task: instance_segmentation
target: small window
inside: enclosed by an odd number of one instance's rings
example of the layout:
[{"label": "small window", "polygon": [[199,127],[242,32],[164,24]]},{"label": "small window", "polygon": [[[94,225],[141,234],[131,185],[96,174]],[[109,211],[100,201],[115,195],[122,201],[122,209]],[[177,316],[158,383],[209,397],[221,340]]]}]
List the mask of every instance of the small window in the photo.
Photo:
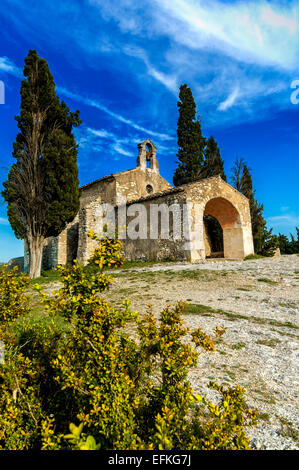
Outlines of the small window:
[{"label": "small window", "polygon": [[153,189],[152,185],[148,184],[146,187],[146,190],[148,194],[149,194],[153,193]]}]

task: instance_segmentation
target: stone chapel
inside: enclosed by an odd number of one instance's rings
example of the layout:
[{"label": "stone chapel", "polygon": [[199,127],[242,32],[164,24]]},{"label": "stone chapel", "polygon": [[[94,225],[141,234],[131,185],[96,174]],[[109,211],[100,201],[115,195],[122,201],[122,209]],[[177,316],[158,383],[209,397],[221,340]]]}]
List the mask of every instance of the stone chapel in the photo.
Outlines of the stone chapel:
[{"label": "stone chapel", "polygon": [[[208,215],[217,219],[223,231],[223,258],[240,259],[254,252],[249,205],[248,199],[218,176],[212,177],[174,188],[160,175],[157,157],[157,149],[149,138],[138,145],[137,167],[100,178],[81,187],[80,210],[74,219],[59,236],[47,239],[43,253],[43,269],[55,269],[56,265],[70,263],[75,259],[86,265],[95,245],[94,240],[90,239],[87,234],[91,229],[95,231],[98,224],[99,206],[104,203],[112,205],[117,213],[124,199],[127,209],[136,204],[143,206],[148,214],[158,205],[157,210],[162,207],[175,205],[181,209],[181,215],[177,211],[169,220],[169,237],[165,238],[160,233],[154,240],[148,235],[133,240],[126,238],[122,240],[126,259],[131,260],[185,260],[193,263],[199,262],[212,254],[211,244],[205,227],[204,216]],[[185,219],[188,229],[183,238],[177,240],[173,234],[173,226],[176,218]],[[197,209],[191,209],[186,217],[182,209],[188,204]],[[25,246],[24,269],[28,268],[28,252]],[[129,216],[127,222],[134,218]],[[147,232],[151,231],[149,225]]]}]

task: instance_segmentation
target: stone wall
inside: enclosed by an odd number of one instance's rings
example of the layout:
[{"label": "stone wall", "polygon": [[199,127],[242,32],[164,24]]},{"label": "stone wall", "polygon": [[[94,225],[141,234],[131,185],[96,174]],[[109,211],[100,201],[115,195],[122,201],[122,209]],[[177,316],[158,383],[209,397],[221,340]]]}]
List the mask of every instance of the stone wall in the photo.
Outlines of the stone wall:
[{"label": "stone wall", "polygon": [[[122,240],[124,247],[124,252],[126,260],[177,260],[179,261],[188,259],[188,253],[185,246],[186,240],[175,238],[176,233],[174,227],[180,227],[180,232],[183,233],[183,220],[181,216],[185,202],[185,194],[179,190],[173,190],[167,194],[145,198],[127,205],[127,209],[133,208],[132,204],[140,204],[145,208],[147,215],[147,229],[144,237],[133,240],[128,238]],[[161,230],[161,217],[165,217],[163,210],[163,205],[170,207],[176,204],[180,209],[179,213],[172,211],[169,216],[169,236],[165,237]],[[156,233],[157,239],[151,239],[151,229],[153,229],[151,222],[151,213],[156,211],[159,215],[159,222]],[[134,214],[127,217],[127,227],[131,223],[138,214]]]},{"label": "stone wall", "polygon": [[98,224],[98,211],[100,204],[96,201],[94,201],[89,204],[81,209],[79,213],[79,222],[78,241],[77,260],[85,265],[86,265],[88,261],[93,250],[96,248],[97,244],[94,240],[90,239],[87,235],[88,231],[93,230],[97,232],[96,228]]},{"label": "stone wall", "polygon": [[[43,250],[42,269],[46,270],[51,269],[55,269],[57,265],[64,264],[71,264],[77,255],[78,242],[79,220],[78,214],[73,221],[67,225],[66,229],[62,231],[58,237],[49,237],[45,242]],[[28,252],[25,258],[28,264]]]},{"label": "stone wall", "polygon": [[103,201],[112,204],[116,204],[116,183],[114,174],[100,179],[86,185],[81,188],[80,204],[80,208],[84,208],[86,206],[91,202],[95,201],[99,202],[99,203]]},{"label": "stone wall", "polygon": [[7,269],[9,270],[14,269],[17,265],[19,273],[20,272],[24,272],[24,256],[20,257],[10,259],[8,263],[7,264]]},{"label": "stone wall", "polygon": [[142,169],[140,166],[132,170],[120,173],[115,175],[116,189],[116,196],[115,205],[121,204],[124,198],[129,202],[134,200],[172,188],[170,184],[156,172],[148,168]]},{"label": "stone wall", "polygon": [[[173,189],[162,194],[133,201],[127,205],[140,204],[146,208],[148,224],[147,233],[140,238],[133,240],[128,239],[123,240],[126,258],[130,260],[150,260],[175,259],[180,260],[184,259],[194,262],[201,261],[211,254],[210,242],[206,233],[203,218],[205,214],[214,216],[219,222],[223,230],[224,246],[224,257],[241,259],[254,252],[252,236],[249,203],[246,197],[242,195],[219,177],[213,177],[202,181]],[[179,217],[182,222],[187,216],[183,240],[175,240],[171,236],[167,239],[163,239],[160,232],[157,239],[151,239],[149,235],[151,206],[164,204],[170,206],[174,204],[179,204],[181,213]],[[135,218],[136,214],[126,220],[128,224]],[[170,219],[170,235],[173,228],[173,220]],[[188,205],[189,209],[183,213],[183,207]]]}]

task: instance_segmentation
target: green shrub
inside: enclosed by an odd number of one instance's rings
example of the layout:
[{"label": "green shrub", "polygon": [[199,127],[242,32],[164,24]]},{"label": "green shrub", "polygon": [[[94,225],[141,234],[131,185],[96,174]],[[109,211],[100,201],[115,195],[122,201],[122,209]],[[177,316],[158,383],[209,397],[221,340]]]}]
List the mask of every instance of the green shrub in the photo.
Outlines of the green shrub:
[{"label": "green shrub", "polygon": [[245,261],[248,260],[261,259],[266,257],[258,254],[249,254],[251,255],[247,255],[244,259]]},{"label": "green shrub", "polygon": [[18,267],[15,267],[10,271],[6,269],[6,265],[2,265],[0,268],[0,325],[4,322],[14,321],[19,317],[29,312],[29,304],[30,298],[25,293],[26,288],[28,288],[30,281],[29,277],[24,274],[18,275]]},{"label": "green shrub", "polygon": [[268,230],[265,226],[262,236],[261,243],[261,247],[259,253],[260,254],[266,257],[273,257],[276,251],[279,247],[279,240],[277,236],[272,234],[272,229]]},{"label": "green shrub", "polygon": [[[213,339],[199,328],[191,332],[185,325],[181,315],[186,305],[182,303],[164,309],[158,322],[149,308],[143,318],[130,310],[130,305],[124,298],[122,309],[116,309],[99,295],[110,287],[113,279],[103,270],[123,265],[121,242],[117,240],[99,240],[91,231],[90,236],[100,242],[92,257],[92,261],[98,268],[98,273],[84,269],[79,263],[58,268],[63,286],[51,297],[42,293],[42,301],[51,318],[64,318],[70,329],[63,330],[52,324],[35,323],[24,318],[20,330],[9,333],[9,327],[2,329],[9,352],[8,360],[0,369],[1,398],[0,403],[0,448],[7,449],[158,449],[249,449],[249,442],[244,431],[246,425],[254,424],[256,414],[245,405],[243,389],[239,386],[226,388],[211,382],[210,386],[219,393],[218,405],[195,394],[188,379],[188,370],[197,364],[199,351],[211,352],[215,351],[215,342],[225,331],[217,327]],[[135,326],[135,336],[130,335],[128,326]]]}]

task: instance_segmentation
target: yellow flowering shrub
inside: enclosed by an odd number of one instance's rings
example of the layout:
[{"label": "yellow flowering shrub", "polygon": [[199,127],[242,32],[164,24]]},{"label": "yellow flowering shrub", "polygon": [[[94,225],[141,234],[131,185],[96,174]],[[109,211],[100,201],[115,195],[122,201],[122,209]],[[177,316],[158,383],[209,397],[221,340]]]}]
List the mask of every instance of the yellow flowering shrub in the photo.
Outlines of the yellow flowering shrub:
[{"label": "yellow flowering shrub", "polygon": [[[45,418],[58,408],[62,410],[62,402],[68,399],[58,387],[55,381],[51,361],[57,354],[57,349],[62,342],[65,331],[58,329],[52,321],[45,323],[39,323],[30,318],[30,297],[26,292],[31,280],[25,274],[18,274],[16,269],[8,271],[3,266],[0,270],[0,340],[4,348],[4,359],[0,364],[0,449],[11,450],[33,449],[37,450],[41,448],[42,423]],[[64,414],[60,412],[61,420]],[[68,425],[67,418],[64,426]]]},{"label": "yellow flowering shrub", "polygon": [[0,449],[15,450],[33,449],[39,447],[40,437],[40,433],[39,424],[41,420],[41,404],[39,394],[39,388],[38,373],[35,369],[30,359],[24,356],[12,340],[10,344],[6,342],[7,347],[5,357],[5,363],[0,365]]},{"label": "yellow flowering shrub", "polygon": [[18,275],[18,267],[15,267],[11,270],[7,270],[7,265],[2,265],[0,268],[0,325],[2,322],[13,321],[19,317],[29,312],[29,296],[25,294],[25,291],[28,287],[30,283],[30,279],[27,275],[23,274]]},{"label": "yellow flowering shrub", "polygon": [[[40,292],[45,309],[53,322],[44,327],[23,321],[19,332],[11,339],[12,351],[9,362],[0,367],[0,384],[2,392],[0,402],[0,448],[71,449],[93,450],[100,449],[134,450],[141,449],[248,449],[250,445],[243,429],[255,422],[256,414],[245,405],[243,389],[239,386],[225,388],[214,383],[209,384],[219,393],[218,403],[213,403],[195,394],[188,379],[188,370],[197,365],[199,352],[213,353],[217,339],[226,331],[218,326],[213,337],[203,332],[201,328],[191,331],[185,325],[181,314],[185,307],[182,302],[165,308],[158,321],[149,307],[144,317],[131,311],[130,303],[124,300],[121,308],[115,308],[100,296],[111,284],[114,278],[104,269],[121,266],[123,260],[120,240],[98,239],[92,231],[88,235],[99,242],[91,258],[92,263],[98,269],[88,270],[76,262],[71,266],[61,266],[62,287],[51,295]],[[63,318],[68,325],[67,332],[54,326],[56,318]]]},{"label": "yellow flowering shrub", "polygon": [[0,449],[27,449],[30,442],[37,438],[37,434],[33,432],[36,421],[36,415],[40,415],[37,411],[40,407],[39,402],[35,396],[35,372],[30,359],[23,355],[17,343],[16,334],[12,327],[20,317],[28,315],[30,309],[29,305],[30,297],[25,292],[30,283],[29,277],[24,274],[18,275],[18,267],[8,271],[6,265],[1,265],[0,270],[0,340],[4,348],[4,357],[0,367]]}]

